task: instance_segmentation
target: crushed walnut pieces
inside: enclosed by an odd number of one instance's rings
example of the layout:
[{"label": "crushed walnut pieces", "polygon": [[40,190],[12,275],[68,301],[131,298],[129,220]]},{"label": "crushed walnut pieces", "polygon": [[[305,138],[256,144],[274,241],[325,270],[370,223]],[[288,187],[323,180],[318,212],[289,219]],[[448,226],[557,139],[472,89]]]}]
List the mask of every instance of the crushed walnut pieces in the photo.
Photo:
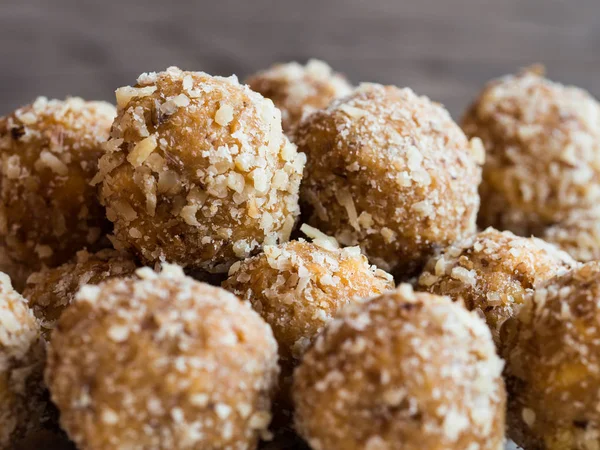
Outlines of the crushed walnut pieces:
[{"label": "crushed walnut pieces", "polygon": [[332,100],[351,94],[352,87],[343,75],[334,72],[328,64],[320,60],[310,59],[305,66],[295,62],[277,64],[266,70],[257,73],[248,78],[246,82],[253,90],[272,100],[277,108],[281,110],[283,131],[291,135],[303,117],[317,110],[327,107]]},{"label": "crushed walnut pieces", "polygon": [[279,403],[284,408],[291,406],[289,391],[293,369],[300,361],[302,356],[313,340],[342,308],[361,299],[375,296],[394,288],[393,278],[385,272],[370,265],[358,247],[326,248],[318,237],[312,243],[301,240],[273,246],[266,246],[262,254],[235,264],[223,286],[241,298],[250,302],[255,309],[271,327],[279,346],[280,364],[282,368]]},{"label": "crushed walnut pieces", "polygon": [[198,282],[184,275],[180,267],[165,263],[160,274],[147,267],[136,270],[137,278],[114,278],[97,285],[83,286],[75,301],[61,316],[50,342],[46,378],[54,401],[61,410],[61,424],[79,448],[103,450],[118,448],[141,450],[153,448],[245,450],[255,448],[260,436],[266,436],[271,417],[270,400],[278,376],[277,345],[270,328],[250,306],[223,289]]},{"label": "crushed walnut pieces", "polygon": [[280,113],[271,102],[239,83],[235,77],[215,77],[199,72],[186,72],[172,67],[163,72],[142,74],[136,86],[117,89],[118,116],[114,123],[106,154],[100,161],[98,174],[93,181],[100,184],[100,197],[114,226],[113,242],[117,248],[133,251],[147,264],[164,260],[178,263],[191,269],[201,269],[211,272],[226,272],[233,263],[258,252],[263,245],[271,245],[288,240],[298,214],[298,191],[305,159],[282,133]]},{"label": "crushed walnut pieces", "polygon": [[489,330],[480,318],[447,298],[424,293],[414,293],[410,285],[405,284],[372,300],[348,307],[328,325],[305,355],[294,376],[294,398],[296,406],[296,427],[314,450],[343,449],[347,450],[436,449],[464,449],[499,450],[504,440],[505,389],[501,376],[503,362],[496,354]]},{"label": "crushed walnut pieces", "polygon": [[553,450],[598,448],[600,441],[600,263],[590,262],[562,275],[547,281],[537,288],[532,301],[526,305],[517,316],[509,320],[502,329],[503,337],[507,344],[502,355],[506,361],[506,377],[509,394],[508,420],[510,437],[524,448]]},{"label": "crushed walnut pieces", "polygon": [[572,213],[564,220],[544,230],[542,237],[547,241],[556,245],[579,261],[583,262],[587,262],[595,260],[600,260],[600,210],[580,210]]},{"label": "crushed walnut pieces", "polygon": [[104,210],[97,199],[96,190],[90,183],[98,168],[98,160],[103,153],[102,143],[108,138],[110,127],[116,113],[115,108],[108,103],[87,101],[74,97],[63,100],[50,100],[40,96],[36,101],[0,119],[0,241],[9,258],[33,271],[41,269],[42,265],[53,267],[69,260],[84,247],[95,248],[103,244],[100,239],[110,228]]},{"label": "crushed walnut pieces", "polygon": [[481,148],[477,139],[470,143],[442,106],[416,94],[412,90],[374,84],[363,84],[350,95],[335,101],[327,108],[309,115],[299,126],[295,138],[300,151],[307,153],[307,163],[301,188],[301,201],[308,218],[308,223],[333,236],[341,243],[348,246],[359,245],[371,262],[401,278],[416,274],[433,251],[467,235],[474,230],[479,201],[477,187],[480,181]]},{"label": "crushed walnut pieces", "polygon": [[254,308],[271,326],[278,341],[281,358],[287,362],[298,362],[311,341],[342,307],[359,299],[372,297],[394,287],[392,276],[370,264],[357,246],[338,249],[325,249],[317,244],[300,240],[274,246],[266,246],[262,254],[235,264],[223,286],[241,298],[250,302]]},{"label": "crushed walnut pieces", "polygon": [[468,136],[481,138],[486,150],[486,161],[483,167],[483,179],[480,191],[482,205],[478,220],[482,227],[493,226],[499,229],[507,229],[524,236],[532,234],[540,235],[547,226],[565,220],[575,209],[598,210],[600,203],[600,104],[585,90],[549,81],[535,68],[513,76],[506,76],[489,83],[464,117],[462,126]]},{"label": "crushed walnut pieces", "polygon": [[23,294],[39,321],[44,337],[48,339],[58,319],[62,313],[73,301],[80,288],[87,284],[95,285],[110,278],[132,276],[137,267],[136,263],[130,256],[111,249],[106,249],[93,254],[86,251],[77,252],[76,259],[55,268],[47,269],[31,274],[28,279]]},{"label": "crushed walnut pieces", "polygon": [[503,323],[509,318],[515,315],[525,302],[529,301],[534,292],[535,287],[554,276],[562,274],[578,266],[577,262],[567,254],[540,239],[519,237],[508,231],[501,232],[491,227],[481,232],[448,247],[442,253],[431,258],[419,278],[418,288],[439,295],[444,295],[463,302],[468,309],[480,313],[487,321],[496,344],[500,345],[500,330]]}]

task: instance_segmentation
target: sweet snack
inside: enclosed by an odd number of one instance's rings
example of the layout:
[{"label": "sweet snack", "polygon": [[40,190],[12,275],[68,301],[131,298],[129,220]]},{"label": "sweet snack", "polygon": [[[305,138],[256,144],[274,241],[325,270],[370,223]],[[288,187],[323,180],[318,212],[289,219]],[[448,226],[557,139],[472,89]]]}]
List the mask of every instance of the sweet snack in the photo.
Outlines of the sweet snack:
[{"label": "sweet snack", "polygon": [[265,433],[271,419],[270,400],[278,375],[277,344],[269,327],[251,307],[223,289],[195,281],[185,276],[178,266],[164,264],[160,275],[149,268],[138,269],[136,273],[139,278],[114,278],[94,286],[84,286],[79,292],[74,303],[63,312],[53,333],[49,349],[46,378],[54,403],[59,407],[61,424],[80,450],[145,449],[254,449],[260,436]]},{"label": "sweet snack", "polygon": [[39,321],[43,335],[47,339],[63,311],[71,304],[80,288],[87,284],[95,285],[110,278],[132,276],[137,267],[134,261],[128,256],[112,249],[106,249],[94,254],[83,251],[78,252],[75,260],[52,269],[46,269],[29,276],[23,295]]},{"label": "sweet snack", "polygon": [[442,106],[416,94],[412,90],[374,84],[362,84],[351,95],[333,102],[328,108],[313,113],[302,122],[296,133],[298,148],[308,156],[301,188],[301,203],[309,224],[332,236],[345,246],[359,245],[371,262],[401,278],[416,274],[433,252],[473,232],[479,203],[478,189],[484,153],[479,140],[469,141]]},{"label": "sweet snack", "polygon": [[486,159],[480,191],[482,205],[478,220],[481,227],[493,226],[499,229],[508,229],[519,235],[542,235],[544,228],[567,219],[574,210],[597,210],[600,203],[600,104],[587,92],[576,87],[564,86],[546,79],[538,68],[532,68],[517,75],[500,78],[489,83],[469,110],[463,120],[463,128],[468,136],[481,138],[486,149]]},{"label": "sweet snack", "polygon": [[532,302],[524,308],[518,316],[508,321],[503,328],[503,338],[508,343],[503,354],[507,364],[506,375],[509,403],[508,414],[509,434],[516,443],[526,449],[562,450],[567,449],[591,449],[600,447],[600,327],[600,263],[590,262],[566,274],[548,281],[537,289]]},{"label": "sweet snack", "polygon": [[330,66],[322,61],[312,59],[304,66],[296,62],[275,65],[266,70],[257,73],[248,78],[246,82],[251,89],[272,100],[277,108],[281,110],[283,131],[291,134],[303,117],[317,110],[325,108],[336,98],[342,97],[351,93],[352,87],[343,75],[334,72]]},{"label": "sweet snack", "polygon": [[39,324],[27,305],[26,301],[12,287],[7,274],[0,273],[0,450],[13,450],[20,439],[39,429],[48,418],[48,404],[44,397],[43,374],[45,355],[45,343],[41,336]]},{"label": "sweet snack", "polygon": [[[315,237],[312,243],[304,241],[292,241],[276,246],[266,246],[262,254],[235,264],[223,286],[243,300],[247,300],[271,327],[279,347],[280,364],[285,378],[291,378],[292,370],[299,362],[306,349],[314,338],[343,307],[361,299],[375,296],[394,288],[392,276],[370,264],[358,247],[339,248],[336,241],[303,225],[303,230]],[[282,389],[287,390],[289,379],[285,379],[280,383]]]},{"label": "sweet snack", "polygon": [[579,265],[569,255],[540,239],[519,237],[508,231],[501,232],[490,227],[479,233],[448,247],[440,254],[431,258],[419,278],[418,287],[431,293],[448,296],[454,300],[463,301],[467,309],[480,312],[485,318],[490,328],[495,342],[499,345],[500,330],[503,323],[515,314],[522,305],[531,298],[537,285],[557,275],[562,274]]},{"label": "sweet snack", "polygon": [[357,89],[321,60],[276,65],[250,76],[246,81],[172,68],[140,75],[135,85],[116,89],[117,106],[75,98],[48,100],[44,96],[0,119],[0,450],[61,447],[82,450],[258,450],[457,450],[503,450],[507,421],[510,437],[526,450],[600,450],[600,261],[600,235],[600,104],[586,91],[547,80],[537,66],[490,82],[468,110],[460,128],[441,105],[408,89],[363,82]]},{"label": "sweet snack", "polygon": [[414,293],[407,283],[397,289],[364,303],[351,306],[329,324],[306,353],[294,376],[294,398],[296,406],[296,427],[314,450],[342,449],[347,450],[378,450],[398,448],[409,450],[461,450],[475,448],[482,450],[500,450],[504,440],[505,389],[501,376],[503,363],[497,355],[488,329],[482,320],[448,298],[424,293]]},{"label": "sweet snack", "polygon": [[109,152],[100,160],[100,170],[93,181],[100,184],[100,197],[114,226],[113,242],[118,249],[128,249],[140,257],[145,264],[153,264],[159,261],[175,262],[190,269],[201,269],[210,272],[226,272],[233,263],[258,252],[264,244],[275,244],[288,240],[298,214],[298,190],[305,159],[282,133],[280,113],[271,101],[239,84],[235,77],[215,77],[199,72],[188,72],[172,67],[163,72],[141,74],[135,87],[125,87],[117,90],[118,113],[107,145]]},{"label": "sweet snack", "polygon": [[579,261],[583,262],[587,262],[595,260],[600,260],[600,211],[579,211],[571,214],[563,221],[552,226],[544,230],[543,237],[546,240],[556,245]]},{"label": "sweet snack", "polygon": [[107,139],[112,121],[116,113],[114,106],[104,102],[85,101],[80,98],[68,98],[63,101],[39,97],[33,104],[18,109],[0,120],[0,243],[7,255],[15,264],[28,267],[29,272],[38,270],[43,266],[55,267],[71,259],[82,248],[95,248],[111,224],[106,219],[104,210],[97,199],[96,189],[89,185],[97,170],[99,157],[103,154],[102,143]]}]

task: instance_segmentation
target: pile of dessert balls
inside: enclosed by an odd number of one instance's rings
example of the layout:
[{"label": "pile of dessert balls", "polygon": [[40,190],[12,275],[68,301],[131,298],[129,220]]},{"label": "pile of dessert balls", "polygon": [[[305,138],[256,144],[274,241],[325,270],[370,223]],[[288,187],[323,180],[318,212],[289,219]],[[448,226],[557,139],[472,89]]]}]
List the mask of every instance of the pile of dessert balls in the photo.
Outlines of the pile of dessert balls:
[{"label": "pile of dessert balls", "polygon": [[443,106],[404,88],[367,83],[354,87],[322,61],[277,65],[245,81],[174,68],[140,75],[135,85],[116,89],[116,105],[73,98],[52,101],[42,97],[0,119],[0,356],[0,449],[49,448],[60,443],[82,450],[236,450],[309,448],[316,450],[500,450],[508,436],[526,450],[600,450],[600,262],[600,187],[600,105],[588,92],[547,80],[538,66],[488,83],[457,126]]}]

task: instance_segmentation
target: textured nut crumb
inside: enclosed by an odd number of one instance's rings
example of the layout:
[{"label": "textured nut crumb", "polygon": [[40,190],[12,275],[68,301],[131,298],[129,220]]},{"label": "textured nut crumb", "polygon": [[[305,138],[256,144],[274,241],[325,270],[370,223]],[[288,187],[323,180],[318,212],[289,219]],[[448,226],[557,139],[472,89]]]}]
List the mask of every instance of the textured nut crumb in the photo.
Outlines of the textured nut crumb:
[{"label": "textured nut crumb", "polygon": [[350,249],[324,248],[316,244],[300,240],[274,246],[266,246],[263,254],[246,260],[233,266],[229,278],[223,283],[223,287],[251,303],[256,311],[271,325],[279,345],[279,352],[283,363],[293,366],[299,361],[306,347],[311,341],[342,307],[359,299],[372,297],[395,287],[390,275],[369,264],[365,256]]},{"label": "textured nut crumb", "polygon": [[524,448],[542,448],[550,450],[597,448],[600,442],[600,330],[600,263],[590,262],[562,275],[550,279],[538,286],[531,302],[524,306],[518,315],[507,321],[502,330],[505,343],[503,353],[507,366],[505,373],[509,398],[508,413],[509,435],[516,443]]},{"label": "textured nut crumb", "polygon": [[76,294],[82,286],[91,284],[95,285],[110,278],[131,276],[136,268],[135,262],[128,256],[113,250],[106,249],[94,254],[83,251],[78,252],[75,260],[55,268],[42,270],[29,276],[23,294],[40,323],[43,335],[48,339],[64,309],[72,303]]},{"label": "textured nut crumb", "polygon": [[105,245],[101,238],[109,229],[104,210],[98,202],[96,190],[90,183],[98,168],[98,159],[105,151],[103,144],[107,137],[115,114],[114,106],[103,102],[87,102],[79,98],[68,98],[64,101],[52,100],[40,97],[33,103],[23,107],[0,119],[0,244],[13,262],[32,271],[39,270],[43,265],[52,267],[70,260],[76,252],[85,247],[96,249]]},{"label": "textured nut crumb", "polygon": [[536,286],[553,277],[564,273],[578,266],[577,262],[564,252],[539,239],[519,237],[508,231],[502,232],[489,228],[481,232],[450,246],[440,254],[431,258],[420,277],[418,283],[419,288],[440,295],[447,295],[453,299],[462,301],[468,309],[481,312],[485,317],[497,345],[500,345],[500,330],[503,323],[509,318],[514,316],[522,305],[531,299]]},{"label": "textured nut crumb", "polygon": [[228,125],[233,119],[234,111],[232,107],[226,104],[221,104],[220,108],[217,111],[215,115],[215,120],[219,125],[224,126]]},{"label": "textured nut crumb", "polygon": [[419,271],[426,260],[435,250],[467,236],[474,231],[479,199],[477,191],[481,173],[479,164],[481,157],[473,151],[474,147],[442,106],[416,94],[412,90],[374,84],[363,84],[350,95],[332,102],[329,106],[306,117],[297,128],[294,138],[300,150],[308,156],[301,188],[301,203],[309,224],[334,237],[342,244],[348,246],[358,245],[373,263],[401,278],[407,278]]},{"label": "textured nut crumb", "polygon": [[347,95],[351,92],[352,87],[343,76],[335,72],[324,62],[317,60],[311,60],[304,66],[294,62],[283,64],[277,64],[266,70],[249,77],[246,82],[252,89],[273,101],[276,107],[282,111],[283,128],[286,133],[291,133],[303,117],[319,109],[327,107],[332,100]]},{"label": "textured nut crumb", "polygon": [[236,78],[215,77],[199,72],[185,72],[173,67],[163,72],[140,75],[135,90],[146,89],[143,95],[132,95],[118,113],[107,146],[111,150],[100,160],[98,176],[93,180],[100,185],[100,197],[114,226],[113,242],[120,248],[132,251],[145,263],[152,264],[164,260],[210,272],[225,273],[234,262],[259,252],[262,245],[287,241],[299,211],[298,190],[305,159],[282,133],[280,114],[271,101],[239,84]]},{"label": "textured nut crumb", "polygon": [[595,260],[600,260],[600,211],[590,210],[582,210],[569,215],[565,220],[545,229],[542,236],[546,240],[556,245],[579,261],[583,262],[587,262]]},{"label": "textured nut crumb", "polygon": [[465,449],[498,450],[504,442],[505,389],[501,376],[503,363],[496,354],[489,331],[482,320],[447,298],[424,293],[415,293],[408,284],[368,301],[349,306],[325,328],[305,355],[294,375],[293,391],[296,408],[295,420],[297,429],[313,449],[377,450],[401,448],[409,450],[438,449]]},{"label": "textured nut crumb", "polygon": [[127,159],[134,167],[138,167],[146,161],[150,155],[157,147],[156,137],[153,135],[144,139],[137,143],[132,151],[127,155]]},{"label": "textured nut crumb", "polygon": [[180,267],[164,264],[160,275],[147,268],[136,271],[139,278],[111,279],[96,286],[87,286],[80,290],[75,301],[61,316],[50,343],[46,379],[54,401],[61,410],[61,425],[79,448],[141,450],[150,448],[191,449],[203,448],[230,449],[255,448],[261,433],[266,432],[270,419],[270,399],[278,374],[276,342],[268,325],[245,303],[226,291],[185,277]]},{"label": "textured nut crumb", "polygon": [[598,210],[600,203],[600,154],[597,150],[600,146],[600,104],[586,91],[550,81],[534,68],[513,76],[506,76],[490,82],[483,90],[464,117],[462,126],[467,135],[481,139],[487,153],[480,192],[482,199],[479,220],[481,227],[493,226],[499,229],[508,229],[520,235],[541,235],[546,227],[565,220],[576,210]]}]

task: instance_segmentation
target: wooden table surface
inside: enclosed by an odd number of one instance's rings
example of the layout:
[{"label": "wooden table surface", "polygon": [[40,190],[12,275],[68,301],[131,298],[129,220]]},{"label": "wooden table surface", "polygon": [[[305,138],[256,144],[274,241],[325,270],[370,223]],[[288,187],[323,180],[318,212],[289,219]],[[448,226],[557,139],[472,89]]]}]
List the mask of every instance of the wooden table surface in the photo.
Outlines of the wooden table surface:
[{"label": "wooden table surface", "polygon": [[112,100],[115,87],[132,83],[141,71],[162,70],[169,65],[227,75],[235,73],[242,77],[273,62],[318,57],[347,73],[352,81],[375,81],[413,87],[417,91],[444,103],[457,117],[482,84],[492,77],[516,70],[533,62],[545,63],[552,78],[582,86],[600,96],[600,28],[597,24],[600,0],[214,0],[210,1],[118,0],[89,1],[77,0],[0,0],[0,56],[3,62],[0,72],[0,115],[42,94],[59,98],[69,94]]}]

